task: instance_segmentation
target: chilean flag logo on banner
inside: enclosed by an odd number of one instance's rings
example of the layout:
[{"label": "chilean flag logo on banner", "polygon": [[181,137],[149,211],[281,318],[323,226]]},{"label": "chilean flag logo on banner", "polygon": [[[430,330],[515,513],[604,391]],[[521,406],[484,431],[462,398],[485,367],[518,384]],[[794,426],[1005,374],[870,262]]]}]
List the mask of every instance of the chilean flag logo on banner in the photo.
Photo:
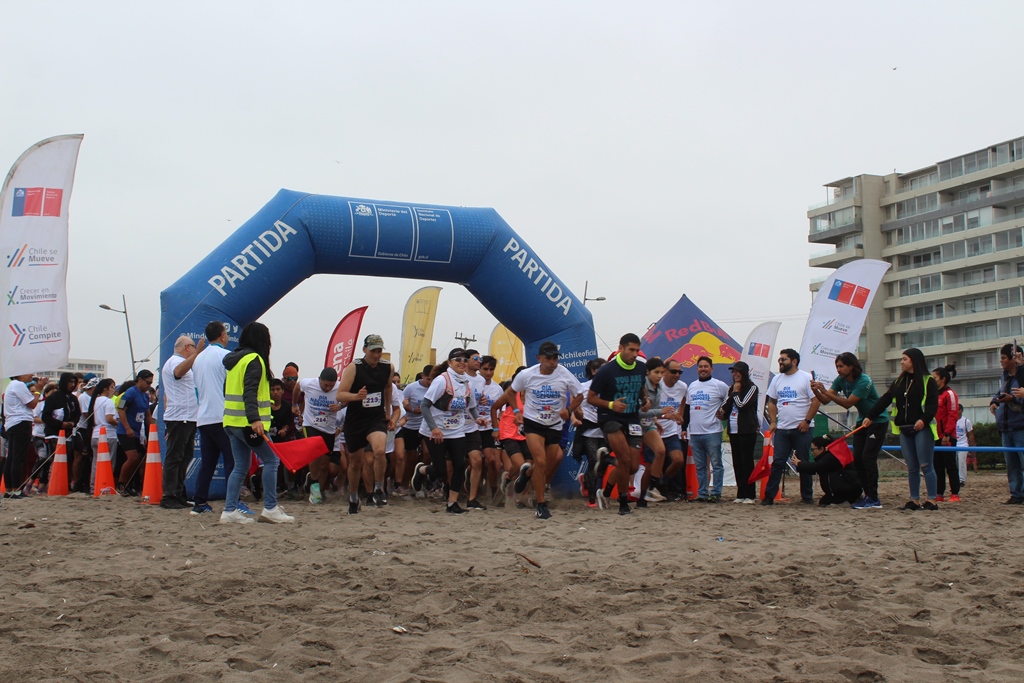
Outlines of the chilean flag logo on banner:
[{"label": "chilean flag logo on banner", "polygon": [[761,343],[751,342],[748,349],[748,354],[757,357],[768,358],[770,353],[770,345]]},{"label": "chilean flag logo on banner", "polygon": [[34,187],[32,188],[15,188],[12,205],[12,217],[37,216],[60,217],[63,191],[59,188],[52,188]]},{"label": "chilean flag logo on banner", "polygon": [[836,279],[833,284],[828,296],[829,299],[837,302],[854,306],[858,308],[864,308],[866,302],[870,294],[871,290],[853,283]]}]

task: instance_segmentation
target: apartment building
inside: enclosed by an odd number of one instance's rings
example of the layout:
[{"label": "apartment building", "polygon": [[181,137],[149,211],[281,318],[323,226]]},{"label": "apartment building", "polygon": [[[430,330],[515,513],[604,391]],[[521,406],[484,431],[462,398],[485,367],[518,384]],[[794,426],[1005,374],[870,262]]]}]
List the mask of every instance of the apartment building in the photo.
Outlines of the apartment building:
[{"label": "apartment building", "polygon": [[[826,184],[827,201],[809,208],[809,242],[828,247],[809,260],[810,267],[832,269],[859,258],[881,259],[891,264],[869,312],[857,354],[880,390],[897,375],[902,349],[918,346],[925,354],[930,368],[956,363],[958,375],[953,384],[971,421],[989,422],[988,401],[999,389],[998,347],[1015,339],[1024,344],[1024,137],[951,158],[912,172],[848,177]],[[811,282],[810,290],[815,293],[827,274]]]}]

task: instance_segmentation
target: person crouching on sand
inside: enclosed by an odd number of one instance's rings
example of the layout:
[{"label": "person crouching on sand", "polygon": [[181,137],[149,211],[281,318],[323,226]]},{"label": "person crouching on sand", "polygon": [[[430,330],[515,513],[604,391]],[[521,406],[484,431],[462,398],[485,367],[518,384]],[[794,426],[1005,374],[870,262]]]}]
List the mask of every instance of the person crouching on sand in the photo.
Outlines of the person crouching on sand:
[{"label": "person crouching on sand", "polygon": [[824,495],[819,501],[820,506],[843,503],[853,504],[860,499],[863,489],[853,461],[844,466],[836,456],[827,448],[833,440],[827,436],[814,437],[811,443],[812,462],[799,461],[795,456],[791,457],[790,463],[801,473],[817,474]]}]

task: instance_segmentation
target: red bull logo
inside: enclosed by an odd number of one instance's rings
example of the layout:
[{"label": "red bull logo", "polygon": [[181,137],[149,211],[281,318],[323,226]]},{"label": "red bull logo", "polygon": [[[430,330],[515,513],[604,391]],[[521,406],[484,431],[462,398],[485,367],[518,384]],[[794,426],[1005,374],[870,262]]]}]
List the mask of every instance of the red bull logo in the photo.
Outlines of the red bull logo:
[{"label": "red bull logo", "polygon": [[733,348],[714,335],[707,332],[699,332],[670,356],[670,359],[678,362],[685,368],[690,368],[695,366],[702,355],[711,359],[713,363],[730,364],[739,360],[740,356],[739,350]]}]

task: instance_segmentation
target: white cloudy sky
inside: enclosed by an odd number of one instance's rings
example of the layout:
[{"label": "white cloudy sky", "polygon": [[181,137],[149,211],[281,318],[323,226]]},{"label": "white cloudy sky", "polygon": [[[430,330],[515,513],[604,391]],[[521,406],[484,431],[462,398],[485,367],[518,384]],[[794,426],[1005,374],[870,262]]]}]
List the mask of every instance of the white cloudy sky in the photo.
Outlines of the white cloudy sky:
[{"label": "white cloudy sky", "polygon": [[[780,343],[798,347],[809,302],[808,280],[826,273],[808,268],[807,207],[826,198],[822,184],[848,175],[910,170],[1023,134],[1019,36],[1024,4],[1019,2],[241,2],[136,2],[1,0],[0,13],[0,163],[6,170],[31,143],[60,133],[85,133],[71,206],[71,257],[68,276],[73,357],[109,359],[116,378],[130,372],[122,317],[97,308],[127,295],[137,357],[157,357],[160,294],[283,188],[341,196],[495,208],[577,294],[608,297],[592,306],[601,349],[626,331],[642,332],[685,293],[739,340],[761,319],[783,320]],[[293,359],[313,374],[337,319],[355,306],[370,305],[363,331],[378,331],[397,353],[403,304],[418,282],[320,275],[304,283],[262,317],[274,334],[274,366]],[[482,349],[496,320],[458,285],[445,284],[433,343],[444,353],[457,331],[476,336]]]}]

